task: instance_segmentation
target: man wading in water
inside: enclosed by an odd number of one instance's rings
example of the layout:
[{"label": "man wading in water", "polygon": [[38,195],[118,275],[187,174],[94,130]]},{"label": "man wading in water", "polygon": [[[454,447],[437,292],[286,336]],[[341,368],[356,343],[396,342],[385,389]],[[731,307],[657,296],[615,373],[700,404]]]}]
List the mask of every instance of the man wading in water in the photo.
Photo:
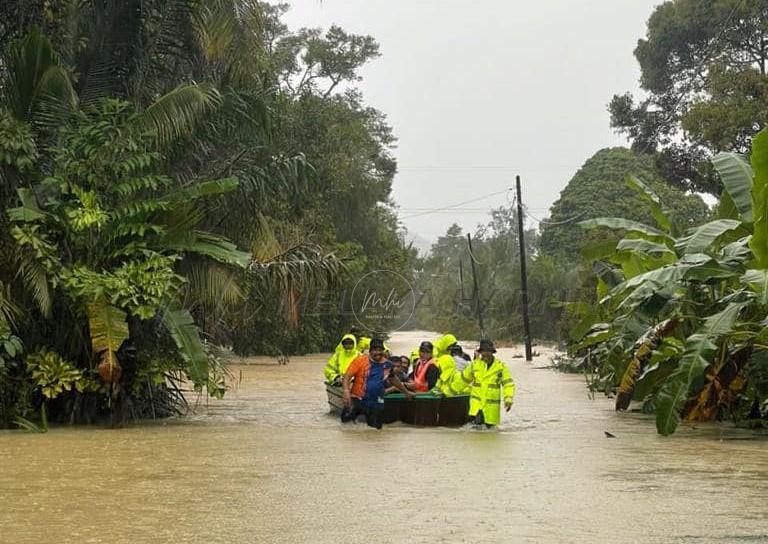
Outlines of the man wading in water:
[{"label": "man wading in water", "polygon": [[343,395],[345,407],[341,415],[342,423],[356,420],[359,415],[366,415],[367,425],[381,430],[383,423],[384,394],[387,385],[391,385],[404,394],[410,400],[414,396],[391,371],[392,365],[385,357],[385,349],[382,339],[372,339],[370,344],[369,353],[361,356],[352,361],[343,377]]}]

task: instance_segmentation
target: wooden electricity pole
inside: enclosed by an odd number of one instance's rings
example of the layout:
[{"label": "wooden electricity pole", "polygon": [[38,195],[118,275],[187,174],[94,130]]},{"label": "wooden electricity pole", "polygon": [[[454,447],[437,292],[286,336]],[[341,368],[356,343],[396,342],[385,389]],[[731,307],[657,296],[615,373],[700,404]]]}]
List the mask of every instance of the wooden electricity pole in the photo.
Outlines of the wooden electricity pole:
[{"label": "wooden electricity pole", "polygon": [[523,207],[521,192],[521,178],[517,175],[516,180],[517,210],[519,244],[521,279],[521,292],[522,312],[525,343],[525,355],[526,361],[532,361],[532,349],[528,308],[527,271],[526,266],[526,252],[524,234]]}]

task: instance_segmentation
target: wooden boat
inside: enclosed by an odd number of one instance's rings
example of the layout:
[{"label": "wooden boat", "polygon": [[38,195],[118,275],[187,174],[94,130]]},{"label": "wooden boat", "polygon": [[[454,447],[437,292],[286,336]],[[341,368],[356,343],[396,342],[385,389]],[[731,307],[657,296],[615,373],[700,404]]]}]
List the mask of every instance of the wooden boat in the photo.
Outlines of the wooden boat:
[{"label": "wooden boat", "polygon": [[[384,396],[384,423],[402,422],[411,425],[424,426],[437,426],[454,427],[466,424],[468,420],[469,395],[463,395],[452,397],[444,397],[435,395],[430,392],[416,394],[412,400],[408,400],[403,393],[392,393]],[[326,384],[329,405],[332,413],[340,413],[344,406],[342,387]]]}]

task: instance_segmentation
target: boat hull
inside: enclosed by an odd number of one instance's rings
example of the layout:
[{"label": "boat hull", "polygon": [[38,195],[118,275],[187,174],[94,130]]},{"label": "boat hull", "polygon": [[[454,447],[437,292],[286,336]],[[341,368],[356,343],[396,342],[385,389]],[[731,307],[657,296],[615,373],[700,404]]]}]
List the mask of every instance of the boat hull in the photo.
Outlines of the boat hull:
[{"label": "boat hull", "polygon": [[[455,427],[465,425],[469,420],[468,412],[469,404],[469,395],[450,397],[437,396],[430,393],[418,394],[410,401],[402,393],[393,393],[385,396],[383,419],[385,423],[401,422],[412,425],[421,426],[436,426]],[[326,384],[329,405],[332,413],[340,413],[344,406],[342,388]]]}]

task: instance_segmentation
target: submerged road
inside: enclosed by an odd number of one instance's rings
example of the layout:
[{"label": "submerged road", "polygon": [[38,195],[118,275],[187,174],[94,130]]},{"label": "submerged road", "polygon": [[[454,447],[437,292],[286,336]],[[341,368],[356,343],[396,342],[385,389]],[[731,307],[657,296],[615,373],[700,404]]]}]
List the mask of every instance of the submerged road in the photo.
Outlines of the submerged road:
[{"label": "submerged road", "polygon": [[[610,399],[589,400],[582,377],[564,375],[542,368],[550,363],[546,356],[530,364],[510,356],[520,350],[502,349],[499,356],[508,362],[519,388],[514,405],[498,432],[413,428],[397,424],[378,432],[363,425],[343,426],[329,415],[321,379],[325,355],[294,358],[284,367],[264,358],[254,358],[232,369],[241,382],[221,401],[212,401],[188,418],[115,430],[88,428],[57,428],[44,435],[0,431],[0,542],[11,544],[79,543],[312,543],[317,544],[563,542],[581,543],[768,542],[768,443],[748,433],[720,426],[685,427],[673,437],[657,437],[651,418],[636,414],[615,414]],[[425,334],[397,333],[391,343],[394,351],[408,353]]]}]

